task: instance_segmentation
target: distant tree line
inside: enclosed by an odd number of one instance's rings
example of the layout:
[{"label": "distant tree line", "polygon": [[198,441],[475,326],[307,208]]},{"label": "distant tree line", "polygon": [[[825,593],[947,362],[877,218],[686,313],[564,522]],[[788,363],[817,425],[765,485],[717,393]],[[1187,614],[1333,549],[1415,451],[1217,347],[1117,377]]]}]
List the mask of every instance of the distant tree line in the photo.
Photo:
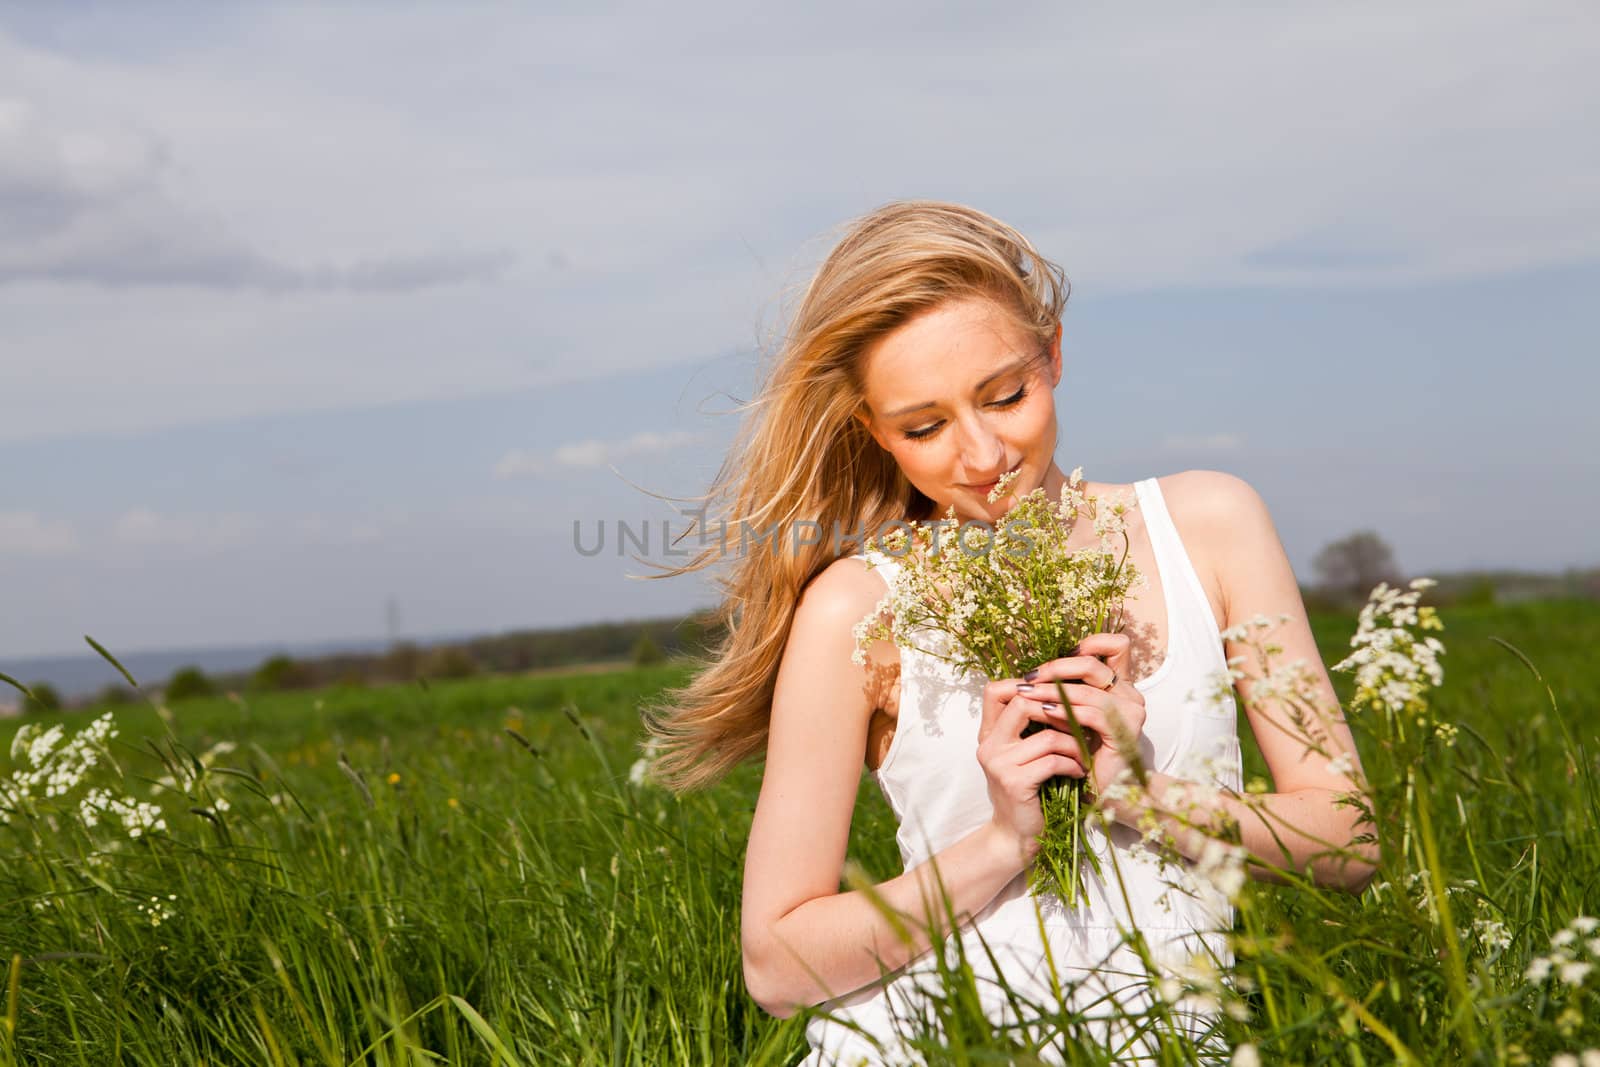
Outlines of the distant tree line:
[{"label": "distant tree line", "polygon": [[[381,653],[338,653],[314,657],[272,656],[252,670],[209,675],[197,666],[182,666],[162,685],[142,687],[167,703],[231,692],[243,694],[342,686],[360,686],[467,678],[483,673],[508,674],[602,662],[648,666],[679,657],[703,654],[722,632],[711,611],[699,611],[686,616],[601,623],[561,629],[526,630],[425,647],[409,641],[398,642]],[[92,697],[69,705],[52,685],[40,681],[29,686],[34,698],[21,701],[24,714],[56,711],[69,706],[94,706],[125,703],[138,699],[138,694],[123,684],[110,684]]]},{"label": "distant tree line", "polygon": [[[508,674],[602,662],[650,666],[674,658],[706,655],[725,634],[714,612],[703,610],[683,616],[520,631],[425,647],[404,640],[379,653],[341,653],[301,658],[283,654],[272,656],[250,671],[209,676],[197,666],[181,667],[158,690],[161,700],[171,702],[228,692],[253,693],[467,678],[482,673]],[[1379,582],[1399,585],[1408,580],[1389,545],[1373,530],[1360,530],[1325,546],[1312,561],[1316,579],[1300,590],[1309,611],[1350,611],[1360,606]],[[1442,606],[1483,605],[1533,599],[1582,598],[1600,600],[1600,568],[1573,568],[1559,574],[1479,571],[1432,575],[1439,584],[1428,592],[1428,602]],[[69,706],[54,687],[40,681],[29,686],[33,696],[22,701],[22,713],[48,713]],[[135,691],[114,683],[78,705],[98,706],[137,700]]]},{"label": "distant tree line", "polygon": [[[1359,608],[1381,581],[1395,587],[1411,579],[1398,564],[1391,546],[1372,530],[1359,530],[1324,546],[1312,561],[1317,580],[1301,590],[1309,611],[1341,611]],[[1600,600],[1600,568],[1570,568],[1557,574],[1505,571],[1472,571],[1428,575],[1439,583],[1427,592],[1427,602],[1444,607],[1508,603],[1522,600],[1571,598]]]}]

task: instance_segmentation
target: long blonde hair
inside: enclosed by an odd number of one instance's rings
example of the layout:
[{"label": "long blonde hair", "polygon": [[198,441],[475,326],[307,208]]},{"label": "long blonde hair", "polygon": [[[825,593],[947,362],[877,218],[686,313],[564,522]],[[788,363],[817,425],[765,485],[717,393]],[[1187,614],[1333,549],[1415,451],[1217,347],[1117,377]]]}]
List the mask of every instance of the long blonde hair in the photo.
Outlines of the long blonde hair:
[{"label": "long blonde hair", "polygon": [[[854,414],[863,407],[863,358],[873,344],[921,312],[962,296],[987,295],[1043,346],[1055,338],[1070,289],[1059,266],[1040,256],[1019,232],[972,207],[932,200],[893,201],[853,221],[811,280],[778,351],[768,367],[737,437],[707,493],[686,533],[706,545],[685,564],[650,577],[668,577],[704,568],[733,553],[729,572],[715,576],[725,595],[717,611],[726,633],[690,682],[641,712],[654,754],[651,776],[679,793],[713,784],[745,759],[764,753],[776,676],[801,592],[836,557],[836,538],[864,530],[875,533],[892,521],[930,519],[933,503],[911,484]],[[815,544],[787,532],[814,522]],[[765,543],[749,536],[751,529],[781,532]]]}]

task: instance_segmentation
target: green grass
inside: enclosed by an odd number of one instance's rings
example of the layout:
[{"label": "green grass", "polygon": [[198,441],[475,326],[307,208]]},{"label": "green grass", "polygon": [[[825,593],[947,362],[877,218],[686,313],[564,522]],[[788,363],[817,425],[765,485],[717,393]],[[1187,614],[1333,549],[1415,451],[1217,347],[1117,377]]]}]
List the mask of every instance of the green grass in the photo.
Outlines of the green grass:
[{"label": "green grass", "polygon": [[[170,723],[148,705],[116,708],[115,768],[101,767],[66,799],[41,799],[0,826],[0,970],[15,991],[0,1005],[0,1064],[789,1063],[803,1051],[803,1015],[780,1022],[761,1013],[743,990],[738,938],[742,859],[760,768],[745,766],[714,790],[681,799],[627,780],[639,735],[637,705],[688,670],[672,663],[661,668],[192,701],[171,709]],[[1600,604],[1562,601],[1446,612],[1446,679],[1433,714],[1462,728],[1454,748],[1430,758],[1421,775],[1438,863],[1459,941],[1452,950],[1443,921],[1404,892],[1352,895],[1254,883],[1239,911],[1238,973],[1254,982],[1248,1021],[1228,1020],[1228,1038],[1258,1044],[1264,1063],[1548,1062],[1554,1053],[1600,1046],[1599,972],[1577,989],[1523,979],[1526,966],[1573,915],[1600,913],[1600,667]],[[120,782],[129,795],[161,803],[169,830],[131,839],[114,824],[85,828],[76,813],[83,787]],[[892,818],[869,779],[863,781],[850,854],[877,880],[899,873]],[[1315,620],[1327,661],[1344,655],[1354,620]],[[1504,952],[1475,944],[1471,921],[1495,919],[1512,937]],[[1381,876],[1399,886],[1419,865],[1396,853]],[[18,768],[6,755],[17,722],[0,722],[0,776]],[[185,795],[151,787],[184,765]],[[1496,637],[1513,643],[1537,665],[1547,689]],[[1246,775],[1266,775],[1245,730]],[[221,741],[236,745],[197,774],[199,759]],[[95,716],[81,711],[60,717],[72,733]]]}]

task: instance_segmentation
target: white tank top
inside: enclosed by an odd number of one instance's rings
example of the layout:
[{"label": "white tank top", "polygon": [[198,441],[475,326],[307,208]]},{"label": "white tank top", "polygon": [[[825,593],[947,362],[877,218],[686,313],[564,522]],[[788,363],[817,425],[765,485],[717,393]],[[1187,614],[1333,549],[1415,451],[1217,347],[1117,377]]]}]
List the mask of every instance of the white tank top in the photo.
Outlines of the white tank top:
[{"label": "white tank top", "polygon": [[[1019,1021],[1003,990],[993,985],[992,952],[1011,991],[1055,1008],[1040,926],[1042,922],[1067,1005],[1092,1016],[1105,1016],[1118,1005],[1139,1015],[1150,1003],[1145,969],[1117,926],[1139,928],[1153,953],[1178,965],[1200,952],[1221,967],[1233,963],[1224,932],[1233,927],[1234,909],[1223,894],[1195,875],[1189,861],[1160,868],[1155,850],[1135,829],[1117,824],[1108,831],[1089,819],[1088,842],[1099,858],[1103,876],[1086,871],[1087,899],[1070,911],[1055,896],[1029,894],[1026,871],[1018,875],[959,931],[990,1019]],[[1168,622],[1168,650],[1158,669],[1133,683],[1146,699],[1143,755],[1147,766],[1180,778],[1241,789],[1242,769],[1234,698],[1217,684],[1228,664],[1210,603],[1163,500],[1156,478],[1134,483],[1161,580]],[[890,748],[873,775],[899,823],[897,842],[907,871],[980,827],[993,815],[985,776],[975,757],[984,676],[956,674],[949,664],[923,652],[901,648],[899,715]],[[931,950],[891,975],[819,1005],[819,1009],[850,1020],[884,1043],[888,1059],[861,1035],[830,1019],[812,1018],[805,1031],[813,1050],[801,1065],[922,1062],[919,1056],[896,1043],[892,1017],[918,1018],[918,988],[937,988]],[[1127,1043],[1123,1063],[1154,1057],[1155,1042],[1102,1017],[1092,1032],[1106,1049]],[[861,556],[891,584],[900,565],[894,557],[871,548]],[[1215,1019],[1208,1013],[1182,1012],[1179,1020],[1197,1036]],[[956,962],[953,935],[945,943],[946,960]],[[1063,1054],[1045,1045],[1042,1056],[1057,1063]]]}]

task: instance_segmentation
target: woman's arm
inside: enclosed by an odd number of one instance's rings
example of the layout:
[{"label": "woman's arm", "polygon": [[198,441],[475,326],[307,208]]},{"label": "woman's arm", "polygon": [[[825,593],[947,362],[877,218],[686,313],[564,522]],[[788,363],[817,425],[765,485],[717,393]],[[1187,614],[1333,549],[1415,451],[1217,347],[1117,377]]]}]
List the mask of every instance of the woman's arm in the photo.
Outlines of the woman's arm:
[{"label": "woman's arm", "polygon": [[1254,489],[1240,478],[1214,471],[1191,471],[1165,479],[1173,488],[1163,490],[1176,524],[1182,516],[1184,540],[1213,562],[1229,631],[1257,617],[1290,616],[1269,638],[1278,648],[1268,669],[1303,661],[1307,695],[1328,714],[1318,722],[1327,754],[1312,751],[1291,725],[1282,704],[1274,700],[1251,701],[1262,671],[1251,646],[1238,640],[1225,640],[1225,653],[1243,675],[1235,681],[1259,747],[1271,771],[1276,792],[1244,796],[1153,772],[1147,791],[1157,807],[1106,801],[1117,821],[1136,827],[1150,810],[1186,856],[1198,860],[1209,836],[1185,827],[1183,817],[1213,832],[1230,821],[1238,823],[1243,847],[1266,867],[1250,864],[1251,875],[1267,881],[1286,881],[1271,868],[1286,868],[1311,875],[1316,882],[1360,893],[1376,873],[1377,842],[1354,840],[1375,833],[1358,808],[1336,799],[1359,788],[1351,776],[1362,765],[1311,631],[1299,587],[1266,506]]},{"label": "woman's arm", "polygon": [[840,559],[815,578],[801,596],[776,681],[766,763],[747,850],[741,918],[744,975],[751,997],[772,1016],[789,1017],[799,1005],[812,1005],[878,980],[882,969],[895,970],[931,947],[927,926],[944,936],[944,910],[932,872],[935,862],[957,919],[964,923],[1025,868],[1024,848],[992,821],[908,871],[875,887],[882,899],[905,916],[909,945],[863,891],[838,892],[862,772],[869,719],[882,689],[871,668],[853,663],[854,625],[880,603],[885,587],[881,576],[870,574],[860,560]]}]

